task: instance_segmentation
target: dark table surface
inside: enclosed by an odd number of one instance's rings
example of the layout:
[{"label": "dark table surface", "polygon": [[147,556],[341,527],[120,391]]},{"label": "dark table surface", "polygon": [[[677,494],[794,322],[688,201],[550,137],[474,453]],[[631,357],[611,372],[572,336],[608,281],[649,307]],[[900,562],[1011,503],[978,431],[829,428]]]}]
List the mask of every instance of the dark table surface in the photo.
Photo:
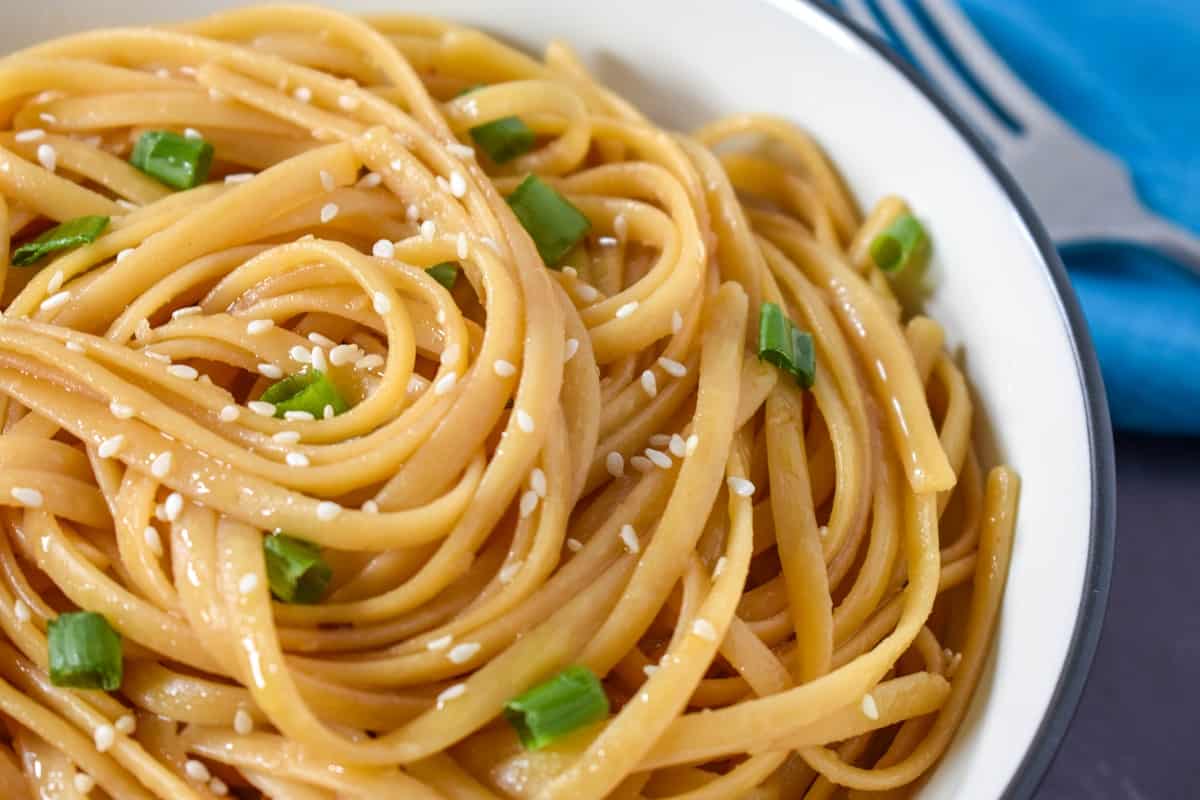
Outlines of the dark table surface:
[{"label": "dark table surface", "polygon": [[1087,687],[1063,745],[1036,798],[1040,800],[1193,800],[1200,797],[1200,764],[1196,734],[1200,727],[1200,558],[1200,439],[1173,439],[1118,434],[1117,441],[1118,522],[1115,563],[1105,625]]}]

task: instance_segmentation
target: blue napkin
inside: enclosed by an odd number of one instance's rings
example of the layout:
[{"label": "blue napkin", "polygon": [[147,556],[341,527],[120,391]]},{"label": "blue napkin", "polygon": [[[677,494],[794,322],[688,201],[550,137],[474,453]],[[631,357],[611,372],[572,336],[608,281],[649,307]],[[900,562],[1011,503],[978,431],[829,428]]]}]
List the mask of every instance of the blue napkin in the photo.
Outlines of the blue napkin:
[{"label": "blue napkin", "polygon": [[[1017,74],[1079,131],[1124,160],[1133,173],[1139,195],[1150,208],[1200,235],[1200,0],[958,0],[975,25]],[[1085,312],[1101,364],[1116,428],[1167,434],[1200,434],[1200,278],[1154,254],[1130,248],[1107,246],[1065,249],[1062,254]]]}]

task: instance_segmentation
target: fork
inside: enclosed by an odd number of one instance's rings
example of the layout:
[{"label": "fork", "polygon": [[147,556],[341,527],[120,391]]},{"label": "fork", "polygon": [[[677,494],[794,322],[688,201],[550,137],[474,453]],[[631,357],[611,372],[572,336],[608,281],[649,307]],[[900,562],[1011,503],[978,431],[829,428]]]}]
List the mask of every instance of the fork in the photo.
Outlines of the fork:
[{"label": "fork", "polygon": [[[985,104],[947,61],[902,0],[877,0],[877,7],[925,73],[995,151],[1026,194],[1057,245],[1070,245],[1097,242],[1129,243],[1156,250],[1200,275],[1200,238],[1146,208],[1138,198],[1128,168],[1117,157],[1083,137],[1030,90],[1004,63],[951,0],[916,0],[976,81],[1020,128],[1014,132]],[[887,41],[865,0],[841,0],[850,17]]]}]

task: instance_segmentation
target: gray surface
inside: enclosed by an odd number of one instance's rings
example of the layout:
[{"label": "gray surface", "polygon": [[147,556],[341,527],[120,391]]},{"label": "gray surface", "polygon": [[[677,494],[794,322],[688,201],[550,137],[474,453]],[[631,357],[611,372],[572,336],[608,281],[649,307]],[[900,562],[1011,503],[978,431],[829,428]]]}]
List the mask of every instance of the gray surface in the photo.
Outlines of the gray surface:
[{"label": "gray surface", "polygon": [[1196,753],[1200,698],[1195,679],[1200,676],[1200,439],[1171,439],[1124,435],[1117,437],[1118,525],[1114,571],[1104,631],[1085,692],[1067,736],[1036,800],[1190,800],[1200,797],[1200,758]]}]

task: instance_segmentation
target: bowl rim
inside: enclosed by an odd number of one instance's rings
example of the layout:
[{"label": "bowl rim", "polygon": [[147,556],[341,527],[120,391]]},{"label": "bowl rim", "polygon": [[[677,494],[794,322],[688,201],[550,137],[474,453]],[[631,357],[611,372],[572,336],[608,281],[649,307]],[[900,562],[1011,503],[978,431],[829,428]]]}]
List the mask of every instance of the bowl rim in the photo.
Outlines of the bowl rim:
[{"label": "bowl rim", "polygon": [[972,150],[999,185],[1032,238],[1054,286],[1060,312],[1069,330],[1088,423],[1091,483],[1089,549],[1078,615],[1062,670],[1048,706],[1030,744],[1002,795],[1003,800],[1027,800],[1034,795],[1055,757],[1077,709],[1101,635],[1110,587],[1116,529],[1116,485],[1113,435],[1106,396],[1098,361],[1084,316],[1055,245],[1019,185],[988,146],[933,84],[884,40],[824,0],[794,0],[813,7],[881,57],[928,100]]}]

